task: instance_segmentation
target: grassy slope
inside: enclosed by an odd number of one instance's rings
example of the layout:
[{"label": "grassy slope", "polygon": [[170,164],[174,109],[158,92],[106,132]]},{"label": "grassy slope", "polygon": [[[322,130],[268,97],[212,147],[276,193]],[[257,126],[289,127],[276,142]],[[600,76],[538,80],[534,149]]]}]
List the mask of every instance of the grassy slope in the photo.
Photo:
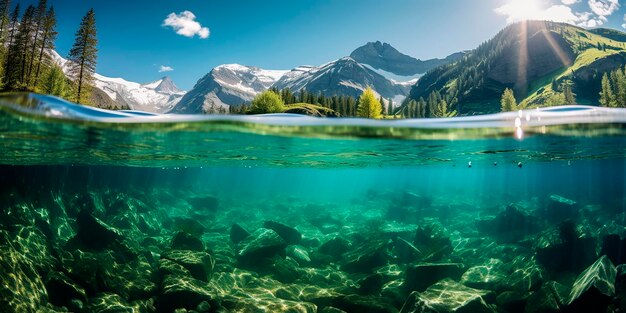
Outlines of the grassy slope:
[{"label": "grassy slope", "polygon": [[[571,26],[563,26],[563,33],[566,40],[571,43],[577,53],[577,57],[572,65],[568,67],[553,73],[531,83],[531,93],[527,98],[522,101],[522,105],[529,107],[535,107],[540,105],[553,95],[552,84],[553,79],[559,81],[566,78],[576,71],[590,65],[597,60],[626,50],[626,42],[619,41],[604,37],[594,33]],[[598,43],[608,46],[605,52],[596,48]],[[585,99],[579,99],[579,102],[586,102]],[[585,46],[582,50],[578,48],[582,45]]]}]

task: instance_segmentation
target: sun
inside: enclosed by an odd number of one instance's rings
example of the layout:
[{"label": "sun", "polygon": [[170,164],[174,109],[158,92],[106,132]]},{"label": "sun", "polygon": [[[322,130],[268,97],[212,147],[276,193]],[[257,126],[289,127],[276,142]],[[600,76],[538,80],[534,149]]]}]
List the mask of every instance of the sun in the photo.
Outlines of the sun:
[{"label": "sun", "polygon": [[497,13],[507,16],[507,22],[511,23],[520,21],[527,20],[543,19],[545,9],[541,0],[510,0],[509,2],[498,8],[496,10]]}]

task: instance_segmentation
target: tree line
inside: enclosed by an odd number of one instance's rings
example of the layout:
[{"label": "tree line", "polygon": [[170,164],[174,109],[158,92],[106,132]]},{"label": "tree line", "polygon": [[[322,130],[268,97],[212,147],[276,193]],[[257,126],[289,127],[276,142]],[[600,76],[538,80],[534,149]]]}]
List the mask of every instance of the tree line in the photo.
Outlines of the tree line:
[{"label": "tree line", "polygon": [[604,107],[626,107],[626,67],[622,68],[621,67],[613,71],[604,74],[601,82],[600,105]]},{"label": "tree line", "polygon": [[[318,105],[332,110],[344,117],[359,117],[358,109],[361,98],[355,98],[351,96],[341,95],[326,96],[323,92],[316,93],[310,92],[304,89],[295,93],[288,88],[280,90],[272,87],[269,91],[279,96],[283,104],[287,106],[300,103],[305,104]],[[377,112],[381,115],[392,115],[393,100],[380,97],[377,100],[374,94],[375,100],[380,104],[380,108]],[[251,105],[245,104],[238,106],[230,106],[229,111],[230,114],[245,114],[250,111]],[[370,97],[368,96],[368,102]]]},{"label": "tree line", "polygon": [[451,109],[445,97],[438,91],[432,91],[426,101],[422,96],[417,100],[409,100],[399,109],[398,114],[403,118],[434,118],[453,117],[457,115],[457,111]]},{"label": "tree line", "polygon": [[232,106],[228,109],[230,114],[249,114],[282,113],[295,105],[306,104],[323,107],[335,112],[344,117],[355,117],[379,119],[384,117],[390,110],[393,105],[391,100],[387,100],[388,105],[385,108],[385,100],[381,97],[377,98],[375,93],[372,88],[367,87],[362,93],[358,99],[348,96],[338,96],[326,97],[322,93],[316,94],[303,90],[297,93],[293,93],[290,89],[279,90],[274,88],[261,93],[253,99],[250,105]]},{"label": "tree line", "polygon": [[19,1],[11,10],[11,0],[0,0],[0,78],[0,89],[5,92],[23,91],[43,93],[61,97],[79,103],[88,104],[90,97],[97,60],[97,33],[94,9],[89,10],[83,18],[75,35],[75,41],[67,57],[68,61],[65,65],[65,69],[55,62],[53,55],[58,34],[56,29],[57,23],[56,13],[53,6],[48,7],[47,0],[40,0],[36,6],[30,4],[22,13]]}]

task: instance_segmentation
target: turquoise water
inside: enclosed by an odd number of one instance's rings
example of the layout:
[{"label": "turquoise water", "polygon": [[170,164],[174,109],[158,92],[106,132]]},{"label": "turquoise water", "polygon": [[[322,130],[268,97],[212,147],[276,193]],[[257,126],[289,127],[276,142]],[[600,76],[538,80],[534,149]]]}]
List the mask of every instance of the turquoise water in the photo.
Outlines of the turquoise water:
[{"label": "turquoise water", "polygon": [[202,312],[619,312],[624,298],[622,263],[626,263],[626,214],[626,157],[625,110],[578,106],[523,111],[497,115],[449,119],[381,121],[350,119],[319,119],[287,115],[253,116],[161,116],[132,112],[112,112],[77,106],[44,96],[16,95],[0,99],[0,246],[0,280],[5,288],[0,294],[0,312],[172,312],[178,309]]}]

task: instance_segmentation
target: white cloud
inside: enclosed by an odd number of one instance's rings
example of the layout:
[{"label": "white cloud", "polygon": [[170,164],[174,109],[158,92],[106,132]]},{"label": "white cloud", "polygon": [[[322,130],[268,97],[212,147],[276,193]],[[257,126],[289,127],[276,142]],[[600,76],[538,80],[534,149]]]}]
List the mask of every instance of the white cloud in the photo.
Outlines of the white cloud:
[{"label": "white cloud", "polygon": [[588,0],[588,4],[593,13],[594,13],[600,17],[604,17],[609,16],[619,9],[619,5],[618,0]]},{"label": "white cloud", "polygon": [[161,65],[159,71],[159,73],[166,72],[170,72],[175,70],[172,67],[168,66]]},{"label": "white cloud", "polygon": [[539,0],[510,0],[509,2],[495,9],[496,13],[507,17],[507,23],[512,23],[524,20],[544,20],[568,23],[584,27],[597,27],[603,24],[607,21],[607,17],[615,12],[619,7],[618,0],[588,0],[588,4],[593,12],[576,12],[570,7],[581,0],[560,0],[564,4],[559,4],[548,6],[544,6],[546,2]]},{"label": "white cloud", "polygon": [[163,26],[170,27],[175,30],[177,34],[187,37],[192,37],[197,36],[203,39],[209,38],[210,33],[209,28],[203,27],[200,23],[196,21],[196,15],[190,11],[184,11],[178,14],[174,13],[169,14],[163,23]]}]

